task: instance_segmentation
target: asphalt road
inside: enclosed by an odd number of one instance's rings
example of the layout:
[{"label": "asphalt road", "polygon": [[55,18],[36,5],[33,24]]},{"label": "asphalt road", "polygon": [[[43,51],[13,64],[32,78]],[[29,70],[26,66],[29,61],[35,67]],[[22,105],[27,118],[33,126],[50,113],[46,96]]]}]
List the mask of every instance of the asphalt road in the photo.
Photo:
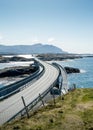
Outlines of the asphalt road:
[{"label": "asphalt road", "polygon": [[14,115],[20,111],[20,110],[24,108],[23,102],[22,101],[21,96],[23,96],[26,104],[27,105],[33,101],[34,99],[38,97],[39,93],[41,94],[48,89],[51,84],[55,81],[59,74],[58,70],[54,67],[53,66],[48,64],[44,62],[41,62],[41,65],[42,63],[45,67],[45,71],[44,75],[40,78],[34,83],[32,84],[28,87],[21,91],[16,94],[15,94],[8,98],[3,101],[0,102],[0,125],[1,125],[6,122]]}]

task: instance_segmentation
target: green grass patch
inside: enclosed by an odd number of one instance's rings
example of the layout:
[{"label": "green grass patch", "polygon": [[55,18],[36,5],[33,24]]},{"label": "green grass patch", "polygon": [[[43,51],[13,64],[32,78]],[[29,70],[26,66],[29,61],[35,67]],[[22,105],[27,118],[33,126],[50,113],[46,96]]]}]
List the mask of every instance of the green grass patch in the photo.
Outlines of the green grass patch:
[{"label": "green grass patch", "polygon": [[37,112],[30,113],[30,118],[28,119],[25,117],[21,119],[17,119],[0,127],[0,130],[93,130],[93,89],[77,89],[74,91],[70,92],[63,97],[65,98],[59,97],[56,99],[56,103],[54,106],[53,101],[50,101],[47,106],[41,108],[36,111]]},{"label": "green grass patch", "polygon": [[84,96],[82,97],[82,101],[85,102],[89,101],[93,101],[93,89],[84,89]]}]

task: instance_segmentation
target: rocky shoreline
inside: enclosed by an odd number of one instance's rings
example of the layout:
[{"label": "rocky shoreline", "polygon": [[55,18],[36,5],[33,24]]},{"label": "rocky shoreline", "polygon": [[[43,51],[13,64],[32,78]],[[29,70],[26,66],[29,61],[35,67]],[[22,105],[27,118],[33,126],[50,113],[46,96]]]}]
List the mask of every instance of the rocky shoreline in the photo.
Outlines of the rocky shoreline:
[{"label": "rocky shoreline", "polygon": [[76,73],[80,73],[80,70],[78,68],[68,67],[64,67],[65,71],[66,69],[67,74]]},{"label": "rocky shoreline", "polygon": [[[14,77],[19,76],[28,75],[36,71],[37,69],[35,65],[34,67],[30,65],[31,66],[25,66],[11,67],[0,70],[0,78],[10,77]],[[62,54],[40,54],[42,55],[37,55],[38,58],[44,61],[56,60],[56,61],[60,60],[73,59],[78,58],[82,58],[82,57],[78,55]],[[27,58],[14,56],[12,57],[6,57],[0,56],[0,63],[9,63],[10,61],[14,62],[13,61],[17,62],[18,61],[33,61],[33,58],[29,58],[29,59]],[[68,67],[64,67],[65,71],[66,69],[67,74],[74,73],[80,73],[80,70],[77,68]]]},{"label": "rocky shoreline", "polygon": [[0,55],[0,63],[7,63],[11,62],[24,61],[24,62],[27,61],[33,61],[33,59],[31,58],[26,58],[17,56],[9,57],[6,56],[6,57]]},{"label": "rocky shoreline", "polygon": [[41,60],[46,61],[53,61],[53,60],[57,61],[61,61],[65,60],[70,59],[82,58],[84,57],[78,54],[38,54],[37,57],[38,58]]},{"label": "rocky shoreline", "polygon": [[13,61],[16,62],[20,62],[18,61],[22,62],[21,61],[27,62],[26,61],[30,62],[28,61],[33,61],[30,65],[24,66],[19,66],[21,65],[17,66],[9,67],[2,69],[0,69],[0,86],[4,86],[8,85],[12,83],[14,83],[18,81],[23,79],[24,78],[25,78],[30,75],[37,71],[38,67],[38,65],[36,65],[35,61],[33,59],[29,59],[22,57],[15,57],[17,56],[11,57],[6,57],[0,56],[0,63],[8,63],[12,61],[13,63]]},{"label": "rocky shoreline", "polygon": [[[41,60],[46,61],[61,61],[65,60],[70,59],[82,58],[84,57],[78,54],[38,54],[37,57],[38,58]],[[65,71],[66,69],[67,74],[74,73],[80,73],[80,70],[78,68],[68,67],[64,67]]]},{"label": "rocky shoreline", "polygon": [[1,70],[0,73],[0,78],[8,77],[12,77],[13,75],[13,77],[17,76],[26,75],[24,74],[28,75],[34,73],[37,69],[37,67],[32,67],[31,65],[29,66],[24,66],[12,67],[6,68]]}]

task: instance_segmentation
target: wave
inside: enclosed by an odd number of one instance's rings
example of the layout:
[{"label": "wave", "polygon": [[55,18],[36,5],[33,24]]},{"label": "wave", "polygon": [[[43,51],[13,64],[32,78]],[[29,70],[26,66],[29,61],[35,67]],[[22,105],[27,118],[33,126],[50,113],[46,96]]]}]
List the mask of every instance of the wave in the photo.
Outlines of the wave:
[{"label": "wave", "polygon": [[16,56],[27,58],[33,58],[33,56],[32,55],[28,55],[24,54],[26,55],[18,55]]},{"label": "wave", "polygon": [[86,70],[80,69],[80,73],[86,73]]},{"label": "wave", "polygon": [[71,62],[75,60],[72,59],[66,59],[61,62]]},{"label": "wave", "polygon": [[33,58],[33,56],[29,54],[24,54],[26,55],[23,54],[21,55],[3,55],[3,57],[9,57],[10,58],[16,56],[27,58]]}]

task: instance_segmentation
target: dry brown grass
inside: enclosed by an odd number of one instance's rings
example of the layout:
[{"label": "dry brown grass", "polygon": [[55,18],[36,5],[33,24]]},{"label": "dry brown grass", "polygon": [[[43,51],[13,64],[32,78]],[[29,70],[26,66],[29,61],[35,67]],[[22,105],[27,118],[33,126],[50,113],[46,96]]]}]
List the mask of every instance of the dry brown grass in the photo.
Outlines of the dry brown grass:
[{"label": "dry brown grass", "polygon": [[16,120],[11,122],[11,123],[6,124],[1,127],[0,130],[93,130],[93,89],[76,89],[75,91],[71,92],[64,96],[64,100],[62,100],[62,97],[57,98],[56,101],[56,106],[55,104],[54,106],[52,101],[48,102],[50,103],[45,107],[40,108],[37,112],[33,113],[30,113],[31,116],[28,120],[25,116],[23,119],[16,119]]}]

